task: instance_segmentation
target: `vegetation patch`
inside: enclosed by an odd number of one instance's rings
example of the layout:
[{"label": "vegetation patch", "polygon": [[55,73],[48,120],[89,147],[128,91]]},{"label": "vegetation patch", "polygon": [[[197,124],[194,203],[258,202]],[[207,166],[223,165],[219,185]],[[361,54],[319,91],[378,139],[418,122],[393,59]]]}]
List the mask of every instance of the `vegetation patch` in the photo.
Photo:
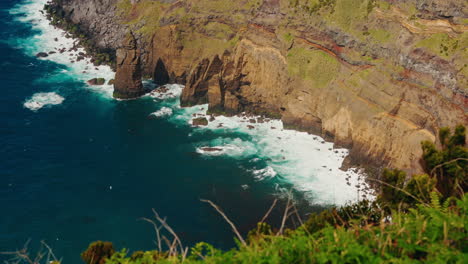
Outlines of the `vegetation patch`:
[{"label": "vegetation patch", "polygon": [[134,4],[131,4],[130,0],[121,0],[117,5],[117,12],[122,19],[123,23],[133,26],[137,28],[136,32],[140,33],[146,36],[151,36],[155,33],[159,26],[160,19],[164,6],[165,5],[158,1],[142,0]]},{"label": "vegetation patch", "polygon": [[448,34],[444,33],[440,33],[434,34],[422,40],[416,44],[416,47],[422,47],[427,49],[433,53],[442,57],[447,58],[451,57],[453,55],[458,51],[466,48],[468,44],[468,33],[464,32],[466,33],[461,34],[458,38],[451,38]]},{"label": "vegetation patch", "polygon": [[224,40],[228,40],[232,38],[235,34],[235,33],[231,28],[231,27],[225,24],[217,22],[211,22],[204,26],[205,31],[209,34],[208,35],[216,37],[217,39]]},{"label": "vegetation patch", "polygon": [[296,48],[291,49],[287,55],[288,70],[289,74],[299,77],[306,80],[311,80],[316,88],[323,88],[337,75],[340,68],[340,63],[334,57],[329,54],[319,50],[314,50],[303,48]]},{"label": "vegetation patch", "polygon": [[335,2],[337,3],[334,6],[334,11],[325,17],[328,22],[333,25],[337,26],[343,30],[348,31],[353,28],[354,24],[365,21],[368,15],[368,4],[370,0],[343,0]]},{"label": "vegetation patch", "polygon": [[297,11],[304,12],[311,15],[320,11],[323,9],[328,9],[330,12],[334,12],[334,7],[337,1],[335,0],[289,0],[289,6]]},{"label": "vegetation patch", "polygon": [[388,43],[391,38],[392,34],[391,36],[390,32],[383,29],[371,29],[367,32],[369,32],[369,36],[376,42],[383,44]]},{"label": "vegetation patch", "polygon": [[240,10],[247,11],[259,7],[262,1],[258,0],[242,0],[238,1],[224,0],[198,0],[194,1],[193,5],[200,11],[219,13],[232,13],[238,11],[242,11]]}]

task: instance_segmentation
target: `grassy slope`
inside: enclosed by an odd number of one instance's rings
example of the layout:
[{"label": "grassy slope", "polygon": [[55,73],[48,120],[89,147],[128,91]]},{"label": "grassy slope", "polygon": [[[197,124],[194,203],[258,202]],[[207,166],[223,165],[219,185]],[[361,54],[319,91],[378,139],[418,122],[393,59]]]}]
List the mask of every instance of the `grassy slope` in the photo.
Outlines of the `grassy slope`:
[{"label": "grassy slope", "polygon": [[[402,45],[399,40],[405,30],[401,24],[409,23],[417,28],[427,29],[423,20],[418,18],[418,11],[415,6],[409,3],[395,3],[390,5],[388,1],[376,0],[280,0],[281,9],[286,15],[278,21],[278,38],[289,43],[300,33],[294,31],[294,25],[299,25],[307,24],[341,31],[352,38],[362,43],[366,43],[366,47],[361,50],[347,49],[344,56],[354,61],[359,61],[383,65],[370,55],[376,47],[393,49]],[[181,1],[174,5],[161,3],[157,1],[142,0],[132,6],[129,0],[119,0],[118,11],[123,23],[131,26],[133,30],[150,39],[160,28],[164,21],[176,21],[178,36],[184,48],[201,57],[210,57],[216,54],[222,54],[224,50],[234,47],[247,25],[255,16],[262,1],[258,0],[242,0],[238,1],[218,0],[189,0]],[[414,40],[403,45],[419,48],[452,62],[458,73],[463,86],[464,77],[468,74],[466,44],[466,32],[462,34],[454,34],[450,36],[444,33],[414,34]],[[301,76],[306,75],[310,77],[304,79],[316,79],[316,84],[319,89],[332,81],[328,77],[336,75],[337,70],[326,54],[315,54],[309,49],[298,48],[288,54],[289,69],[291,73]],[[313,65],[309,65],[303,70],[298,69],[299,57],[317,59],[310,63],[317,64],[326,61],[326,66],[320,70],[326,76],[319,80],[313,76],[314,69]],[[209,15],[216,17],[215,21],[204,23]],[[387,67],[389,74],[400,74],[391,67]],[[389,64],[399,63],[395,61]]]},{"label": "grassy slope", "polygon": [[[466,230],[468,223],[466,216],[468,205],[468,198],[463,196],[462,200],[457,201],[457,206],[447,207],[440,205],[436,198],[431,205],[421,205],[405,214],[394,212],[391,223],[380,222],[380,224],[366,225],[364,221],[355,221],[349,228],[328,226],[312,234],[304,228],[286,232],[286,235],[279,236],[266,232],[262,235],[252,236],[245,247],[239,243],[239,247],[226,252],[216,249],[205,243],[200,243],[191,249],[189,256],[183,263],[418,263],[422,262],[439,263],[465,263],[468,258],[468,246],[466,242]],[[112,257],[106,264],[123,264],[182,263],[180,256],[167,257],[154,251],[139,252],[128,258],[125,249]]]}]

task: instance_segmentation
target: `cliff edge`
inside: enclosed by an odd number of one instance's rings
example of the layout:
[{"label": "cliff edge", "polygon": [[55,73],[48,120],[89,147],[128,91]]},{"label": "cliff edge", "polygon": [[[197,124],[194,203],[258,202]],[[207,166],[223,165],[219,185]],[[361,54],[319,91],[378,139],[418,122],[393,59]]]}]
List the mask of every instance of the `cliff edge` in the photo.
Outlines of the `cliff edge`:
[{"label": "cliff edge", "polygon": [[236,1],[218,0],[61,0],[52,2],[54,12],[80,28],[99,48],[117,50],[129,31],[134,33],[138,49],[142,75],[153,79],[157,84],[177,83],[186,84],[181,100],[183,106],[208,103],[210,112],[229,115],[245,112],[281,118],[287,127],[319,134],[351,150],[350,160],[352,164],[395,167],[413,173],[420,172],[421,140],[436,141],[437,130],[442,126],[468,125],[467,111],[468,107],[468,7],[464,0],[411,0],[407,1],[381,0],[243,0]]}]

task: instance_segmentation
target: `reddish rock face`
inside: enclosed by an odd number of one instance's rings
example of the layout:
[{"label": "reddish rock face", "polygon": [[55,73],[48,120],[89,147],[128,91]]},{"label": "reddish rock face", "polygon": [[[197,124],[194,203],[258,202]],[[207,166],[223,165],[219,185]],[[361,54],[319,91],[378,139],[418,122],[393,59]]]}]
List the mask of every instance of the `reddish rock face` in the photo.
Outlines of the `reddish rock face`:
[{"label": "reddish rock face", "polygon": [[146,92],[142,84],[141,77],[142,79],[140,56],[140,52],[136,45],[136,41],[133,35],[129,34],[124,41],[122,47],[118,48],[116,53],[117,61],[117,68],[114,83],[114,91],[113,95],[115,98],[128,99],[139,97]]},{"label": "reddish rock face", "polygon": [[[145,19],[132,12],[127,16],[120,16],[116,5],[120,0],[58,1],[60,13],[86,31],[100,49],[117,49],[117,73],[115,97],[130,98],[143,94],[140,78],[141,74],[152,76],[155,84],[178,83],[186,85],[181,98],[181,106],[208,104],[208,112],[214,114],[233,115],[243,112],[282,119],[285,127],[321,135],[341,146],[350,148],[350,163],[364,166],[400,168],[411,174],[423,172],[419,159],[422,154],[420,142],[424,140],[437,141],[437,132],[440,127],[461,124],[468,125],[468,90],[462,40],[467,31],[463,18],[467,11],[459,6],[460,0],[385,0],[392,8],[377,6],[370,9],[359,0],[336,1],[336,5],[325,5],[313,10],[278,0],[264,0],[253,6],[241,4],[245,1],[223,1],[226,6],[222,9],[206,6],[196,9],[190,7],[199,4],[200,0],[157,0],[164,6],[159,15],[159,26],[151,29],[151,35],[135,35],[141,54],[141,73],[139,68],[140,55],[132,38],[120,46],[128,30],[138,31]],[[441,41],[441,50],[420,44],[435,34],[443,34],[454,41]],[[188,21],[184,15],[175,17],[175,9],[194,14]],[[409,15],[408,5],[417,11],[416,15]],[[342,15],[349,16],[348,22],[341,21]],[[137,6],[145,1],[133,1]],[[349,9],[352,1],[357,5]]]}]

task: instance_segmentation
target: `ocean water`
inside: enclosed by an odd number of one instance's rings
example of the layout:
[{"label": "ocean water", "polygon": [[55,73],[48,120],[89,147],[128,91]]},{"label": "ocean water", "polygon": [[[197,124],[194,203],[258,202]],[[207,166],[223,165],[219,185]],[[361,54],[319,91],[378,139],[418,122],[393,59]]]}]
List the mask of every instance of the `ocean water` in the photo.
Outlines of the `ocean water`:
[{"label": "ocean water", "polygon": [[[343,171],[338,169],[347,153],[347,149],[337,149],[319,137],[284,129],[280,121],[271,119],[258,124],[259,117],[217,117],[206,127],[191,127],[192,118],[206,115],[207,105],[180,109],[178,97],[184,86],[172,84],[161,90],[148,81],[144,85],[154,88],[154,92],[137,100],[118,101],[111,98],[112,87],[107,85],[91,87],[85,81],[96,77],[113,78],[114,73],[106,66],[93,67],[88,60],[76,62],[77,51],[68,51],[75,41],[64,37],[64,32],[50,26],[40,11],[46,0],[2,0],[0,4],[0,78],[2,95],[0,99],[0,252],[20,248],[30,238],[32,250],[42,240],[46,241],[66,263],[80,263],[79,254],[91,242],[97,240],[113,241],[118,248],[126,247],[131,250],[155,249],[153,229],[142,217],[152,217],[152,207],[165,217],[187,246],[199,241],[205,241],[226,249],[234,246],[233,235],[229,227],[216,212],[199,199],[210,199],[220,206],[244,234],[260,220],[275,198],[279,198],[281,202],[270,218],[273,225],[279,224],[287,193],[292,192],[303,216],[332,204],[343,204],[357,200],[362,193],[357,189],[364,188],[363,178],[357,170]],[[57,52],[41,59],[35,57],[36,52]],[[68,49],[63,54],[57,51],[63,48]]]}]

